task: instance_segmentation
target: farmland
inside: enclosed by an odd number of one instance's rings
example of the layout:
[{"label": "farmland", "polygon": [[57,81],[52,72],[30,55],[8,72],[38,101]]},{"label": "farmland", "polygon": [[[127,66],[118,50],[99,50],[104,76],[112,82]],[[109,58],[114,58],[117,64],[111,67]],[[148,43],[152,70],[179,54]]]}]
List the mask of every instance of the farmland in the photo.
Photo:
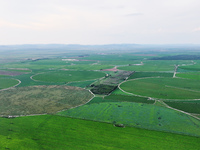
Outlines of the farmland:
[{"label": "farmland", "polygon": [[69,50],[61,49],[48,51],[44,49],[40,51],[16,50],[16,56],[8,56],[7,52],[3,50],[0,59],[0,102],[0,149],[14,149],[18,150],[29,149],[95,149],[170,149],[174,150],[191,149],[199,149],[200,145],[200,95],[199,72],[200,61],[198,59],[199,53],[196,51],[189,53],[178,50],[174,52],[170,51],[154,51],[154,48],[147,50],[139,51],[130,49],[126,51],[116,50],[112,50],[112,53],[104,48],[100,50]]},{"label": "farmland", "polygon": [[[110,103],[93,104],[80,107],[64,111],[58,113],[58,115],[60,115],[78,118],[82,119],[98,121],[116,124],[122,124],[126,126],[130,126],[137,127],[154,130],[165,131],[176,133],[180,133],[184,134],[200,136],[200,121],[186,115],[170,109],[152,105],[143,104],[126,102],[108,102]],[[182,130],[184,127],[184,131]],[[196,126],[193,125],[196,124]]]},{"label": "farmland", "polygon": [[175,78],[142,78],[144,79],[130,80],[120,85],[120,86],[123,90],[136,95],[140,95],[142,96],[155,98],[166,99],[199,99],[200,95],[200,85],[195,83],[197,82],[195,80]]},{"label": "farmland", "polygon": [[59,71],[51,72],[47,72],[39,74],[36,75],[32,77],[34,80],[48,82],[60,82],[81,81],[95,79],[100,78],[105,76],[105,74],[101,72],[83,71],[67,71],[61,70]]},{"label": "farmland", "polygon": [[188,136],[170,133],[153,131],[137,128],[128,127],[122,128],[115,127],[111,124],[82,120],[50,115],[43,115],[39,116],[34,116],[14,118],[15,119],[0,118],[1,126],[0,135],[0,149],[10,149],[17,150],[30,149],[28,150],[43,149],[53,150],[58,149],[77,149],[90,149],[92,150],[96,148],[101,149],[150,149],[154,150],[161,149],[168,150],[169,148],[178,150],[187,149],[197,149],[200,147],[199,138]]},{"label": "farmland", "polygon": [[20,82],[18,80],[14,79],[4,78],[0,78],[0,90],[4,89],[9,88],[18,84]]},{"label": "farmland", "polygon": [[0,91],[0,114],[4,116],[8,116],[10,115],[14,116],[38,114],[54,113],[61,110],[66,109],[77,106],[81,104],[83,104],[90,100],[93,96],[89,91],[77,87],[63,86],[32,86],[28,87],[21,87],[8,90],[4,91]]}]

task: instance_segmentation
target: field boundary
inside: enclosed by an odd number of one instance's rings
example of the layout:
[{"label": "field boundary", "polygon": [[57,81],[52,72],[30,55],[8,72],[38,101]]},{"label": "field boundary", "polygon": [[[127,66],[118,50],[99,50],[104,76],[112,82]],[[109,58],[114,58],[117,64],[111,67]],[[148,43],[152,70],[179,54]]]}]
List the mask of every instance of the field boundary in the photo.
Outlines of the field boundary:
[{"label": "field boundary", "polygon": [[[192,115],[192,114],[178,109],[171,107],[164,102],[163,104],[167,107],[167,108],[172,109],[179,112],[183,113],[192,117],[198,120],[200,120],[200,118],[197,117]],[[159,99],[158,101],[160,101]]]}]

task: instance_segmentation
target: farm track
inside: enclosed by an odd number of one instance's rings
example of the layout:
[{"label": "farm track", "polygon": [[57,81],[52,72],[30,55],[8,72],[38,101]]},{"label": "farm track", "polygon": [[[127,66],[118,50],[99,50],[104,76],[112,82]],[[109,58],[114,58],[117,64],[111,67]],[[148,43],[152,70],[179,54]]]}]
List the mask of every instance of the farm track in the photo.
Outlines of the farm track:
[{"label": "farm track", "polygon": [[173,77],[174,79],[176,76],[176,75],[179,65],[175,65],[175,67]]},{"label": "farm track", "polygon": [[183,113],[192,117],[198,120],[200,120],[200,118],[199,118],[195,116],[190,113],[177,109],[169,106],[165,103],[163,101],[163,105],[164,103],[166,107],[170,109],[172,109],[179,112]]}]

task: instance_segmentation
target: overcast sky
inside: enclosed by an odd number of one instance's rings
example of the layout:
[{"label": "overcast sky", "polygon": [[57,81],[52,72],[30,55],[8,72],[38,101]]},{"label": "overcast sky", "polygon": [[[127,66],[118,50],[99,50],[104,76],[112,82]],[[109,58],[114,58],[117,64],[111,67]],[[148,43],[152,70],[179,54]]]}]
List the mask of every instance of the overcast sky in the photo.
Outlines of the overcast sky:
[{"label": "overcast sky", "polygon": [[62,44],[117,44],[126,43],[149,44],[200,44],[200,0],[0,0],[0,45],[15,44],[47,44],[51,43]]}]

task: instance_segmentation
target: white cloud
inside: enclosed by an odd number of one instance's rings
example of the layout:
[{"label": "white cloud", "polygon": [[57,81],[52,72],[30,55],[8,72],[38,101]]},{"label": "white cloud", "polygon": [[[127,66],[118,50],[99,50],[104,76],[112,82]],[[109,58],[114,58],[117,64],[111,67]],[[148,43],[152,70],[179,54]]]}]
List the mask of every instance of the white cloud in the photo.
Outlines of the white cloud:
[{"label": "white cloud", "polygon": [[[0,32],[5,38],[0,39],[1,43],[10,43],[17,44],[16,41],[23,43],[47,43],[49,42],[58,43],[66,41],[68,43],[92,44],[117,43],[115,42],[132,43],[162,43],[169,42],[176,43],[177,40],[184,41],[195,39],[198,38],[191,38],[196,31],[195,36],[200,33],[199,21],[200,8],[199,10],[200,1],[194,0],[170,0],[166,1],[154,0],[149,1],[147,0],[142,0],[138,1],[134,0],[78,0],[22,0],[0,0]],[[173,39],[169,37],[179,37],[179,39]],[[188,36],[178,36],[181,35],[187,35]]]},{"label": "white cloud", "polygon": [[200,31],[200,27],[196,27],[198,28],[195,28],[191,31],[195,32],[199,32]]}]

